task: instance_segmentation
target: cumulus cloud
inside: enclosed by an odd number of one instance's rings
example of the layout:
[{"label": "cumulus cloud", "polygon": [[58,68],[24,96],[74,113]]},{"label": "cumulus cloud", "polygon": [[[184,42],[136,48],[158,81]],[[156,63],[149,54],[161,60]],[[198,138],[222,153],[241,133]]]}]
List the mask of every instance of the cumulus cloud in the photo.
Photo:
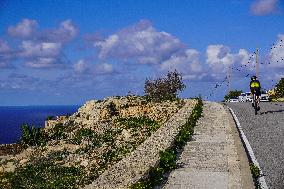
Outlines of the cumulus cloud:
[{"label": "cumulus cloud", "polygon": [[251,10],[252,14],[257,15],[267,15],[275,12],[276,11],[278,7],[277,8],[279,0],[256,0],[251,6]]},{"label": "cumulus cloud", "polygon": [[34,33],[35,35],[36,30],[38,25],[36,20],[25,19],[21,19],[23,20],[17,24],[18,25],[8,27],[8,34],[11,36],[21,38],[26,38],[31,37]]},{"label": "cumulus cloud", "polygon": [[19,57],[24,58],[26,66],[34,68],[49,68],[56,67],[60,66],[63,62],[61,61],[62,57],[61,55],[62,49],[62,44],[60,43],[47,42],[27,41],[22,41],[22,43],[20,47],[20,51],[18,54]]},{"label": "cumulus cloud", "polygon": [[75,26],[71,20],[66,20],[62,22],[61,22],[58,28],[54,29],[50,29],[42,31],[39,35],[39,39],[47,41],[58,42],[65,43],[69,41],[70,41],[76,37],[79,31],[77,27]]},{"label": "cumulus cloud", "polygon": [[245,49],[240,49],[238,53],[230,53],[230,48],[226,46],[222,45],[210,45],[207,47],[206,54],[207,57],[206,62],[209,65],[213,72],[218,73],[225,73],[227,70],[229,66],[230,68],[233,64],[236,65],[247,65],[249,66],[246,68],[250,68],[254,66],[253,60],[249,65],[248,64],[250,55]]},{"label": "cumulus cloud", "polygon": [[161,71],[166,71],[175,69],[183,74],[183,78],[187,80],[194,80],[198,79],[199,80],[201,79],[206,75],[201,73],[205,71],[201,64],[199,59],[200,53],[196,50],[192,49],[188,49],[183,52],[178,54],[173,55],[168,59],[161,63],[160,68]]},{"label": "cumulus cloud", "polygon": [[277,41],[270,51],[270,63],[269,67],[272,68],[284,68],[284,35],[279,33]]},{"label": "cumulus cloud", "polygon": [[41,42],[27,41],[23,41],[21,45],[21,51],[19,55],[22,57],[30,58],[39,57],[55,57],[59,55],[61,51],[62,47],[62,45],[61,43]]},{"label": "cumulus cloud", "polygon": [[[14,26],[10,26],[8,29],[8,33],[11,37],[22,38],[20,44],[17,50],[12,54],[13,58],[18,58],[23,61],[26,66],[33,68],[47,68],[66,67],[62,65],[67,62],[63,52],[65,44],[73,39],[77,36],[79,30],[72,22],[71,20],[66,20],[61,22],[57,28],[52,28],[41,30],[38,29],[38,25],[37,21],[28,19],[24,19]],[[0,53],[11,56],[11,53],[7,52],[8,45],[0,41]]]},{"label": "cumulus cloud", "polygon": [[160,63],[169,58],[172,54],[184,49],[184,45],[179,40],[168,33],[162,31],[158,31],[153,27],[149,21],[143,20],[129,27],[127,27],[109,36],[103,40],[95,41],[94,45],[99,51],[99,58],[104,59],[110,59],[114,58],[119,59],[125,61],[135,61],[139,63],[146,64],[156,64]]},{"label": "cumulus cloud", "polygon": [[38,84],[40,83],[40,79],[35,77],[17,73],[13,73],[9,75],[8,74],[7,78],[3,79],[0,78],[0,89],[4,89],[21,90],[21,89],[28,90],[33,90],[37,88],[38,88]]},{"label": "cumulus cloud", "polygon": [[13,58],[13,54],[12,50],[6,41],[5,41],[1,39],[0,40],[0,68],[9,68],[13,67],[11,65],[11,61]]},{"label": "cumulus cloud", "polygon": [[73,69],[76,74],[86,76],[92,76],[101,75],[110,74],[114,72],[113,66],[110,64],[106,63],[92,64],[87,62],[86,60],[82,59],[73,65]]}]

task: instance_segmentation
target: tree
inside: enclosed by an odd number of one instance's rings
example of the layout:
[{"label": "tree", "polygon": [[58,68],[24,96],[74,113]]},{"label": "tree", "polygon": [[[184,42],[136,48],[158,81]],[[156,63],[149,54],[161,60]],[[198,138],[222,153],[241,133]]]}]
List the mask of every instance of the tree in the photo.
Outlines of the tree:
[{"label": "tree", "polygon": [[281,78],[279,82],[276,86],[275,91],[275,96],[278,98],[284,97],[284,78]]},{"label": "tree", "polygon": [[243,91],[241,90],[236,90],[234,91],[228,91],[230,92],[226,95],[225,95],[224,99],[227,100],[233,98],[239,98],[237,97],[241,95],[242,92],[243,94]]},{"label": "tree", "polygon": [[181,73],[177,72],[177,70],[171,72],[169,71],[167,74],[165,78],[159,78],[155,80],[146,79],[144,89],[146,96],[147,97],[151,100],[156,102],[160,102],[166,100],[172,100],[177,99],[177,93],[181,91],[186,87],[182,80],[182,76]]}]

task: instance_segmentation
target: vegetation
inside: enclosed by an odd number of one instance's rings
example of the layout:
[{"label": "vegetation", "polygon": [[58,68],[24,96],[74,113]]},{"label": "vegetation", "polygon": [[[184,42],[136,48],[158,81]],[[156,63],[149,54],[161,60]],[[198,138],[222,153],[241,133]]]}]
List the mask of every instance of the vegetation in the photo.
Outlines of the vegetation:
[{"label": "vegetation", "polygon": [[65,167],[61,165],[56,164],[48,159],[40,159],[35,162],[24,167],[18,167],[14,173],[6,172],[2,175],[0,175],[0,188],[26,188],[35,189],[40,188],[44,189],[67,188],[78,188],[79,184],[83,183],[85,174],[82,169],[74,167]]},{"label": "vegetation", "polygon": [[232,98],[236,98],[242,94],[240,93],[244,93],[243,92],[242,90],[236,90],[232,91],[228,91],[230,92],[226,95],[225,95],[224,99],[225,101]]},{"label": "vegetation", "polygon": [[[147,117],[133,117],[123,118],[119,117],[110,123],[115,125],[115,127],[105,128],[101,130],[103,133],[87,128],[79,128],[76,122],[68,120],[63,123],[59,122],[46,130],[25,124],[22,127],[21,146],[25,147],[34,146],[41,146],[48,145],[47,148],[33,148],[33,158],[20,165],[19,162],[13,162],[16,167],[14,172],[5,172],[0,174],[0,188],[78,188],[87,184],[96,178],[106,169],[111,165],[120,160],[127,154],[134,150],[154,132],[161,126],[158,122]],[[174,149],[169,149],[160,153],[161,160],[159,168],[151,168],[149,171],[150,178],[152,178],[154,183],[159,183],[165,171],[175,168],[176,152]],[[79,149],[73,150],[66,148],[60,151],[50,151],[49,145],[61,145],[61,142],[66,143],[70,143],[78,145]],[[86,166],[80,162],[86,159],[83,158],[74,162],[70,160],[82,155],[90,154],[97,161],[85,161],[91,166]],[[111,116],[118,116],[118,111],[116,105],[110,102],[107,107]],[[128,101],[135,103],[134,97],[128,96]],[[54,116],[49,116],[46,120],[53,120]],[[172,83],[177,82],[172,79]],[[148,103],[144,99],[143,103]],[[42,152],[47,152],[44,156]]]},{"label": "vegetation", "polygon": [[83,139],[88,141],[88,142],[92,144],[92,146],[99,147],[101,144],[101,136],[99,136],[96,132],[91,129],[84,128],[80,128],[82,129],[77,130],[75,134],[75,136],[71,141],[71,143],[79,145],[79,143],[80,145]]},{"label": "vegetation", "polygon": [[160,152],[160,161],[157,167],[151,167],[149,170],[148,176],[146,178],[142,179],[136,183],[131,186],[132,189],[149,189],[153,188],[158,185],[163,181],[164,175],[166,173],[177,167],[176,166],[177,154],[177,149],[181,149],[186,143],[189,140],[193,133],[193,127],[196,125],[197,121],[201,116],[203,109],[202,107],[203,105],[202,101],[199,97],[198,102],[198,103],[193,110],[191,115],[188,119],[186,123],[182,126],[180,131],[176,137],[173,146],[172,146],[165,150]]},{"label": "vegetation", "polygon": [[112,102],[110,102],[107,107],[110,114],[110,116],[117,116],[118,115],[118,111],[115,104]]},{"label": "vegetation", "polygon": [[47,138],[43,131],[42,132],[41,128],[37,128],[34,126],[30,126],[26,124],[24,124],[21,126],[22,134],[21,139],[21,143],[24,147],[33,146],[41,146],[45,145],[47,141],[46,138]]},{"label": "vegetation", "polygon": [[51,132],[47,135],[49,135],[48,139],[51,140],[49,139],[55,140],[66,139],[67,137],[66,133],[65,132],[65,127],[62,123],[58,123],[48,132]]},{"label": "vegetation", "polygon": [[131,117],[129,118],[119,118],[115,121],[123,125],[123,127],[121,128],[127,129],[131,129],[135,131],[136,131],[140,128],[144,126],[148,127],[147,128],[147,131],[150,132],[155,131],[159,126],[158,122],[157,122],[146,117]]},{"label": "vegetation", "polygon": [[46,120],[48,121],[49,120],[54,120],[56,118],[53,116],[47,116]]},{"label": "vegetation", "polygon": [[170,101],[177,99],[177,95],[179,91],[181,91],[186,87],[182,80],[182,75],[175,70],[176,71],[168,72],[166,77],[163,78],[159,78],[155,80],[146,79],[144,89],[144,91],[148,100],[156,102],[159,102],[167,100],[172,100]]},{"label": "vegetation", "polygon": [[278,98],[283,98],[284,96],[284,78],[281,78],[279,82],[276,86],[275,91],[275,97]]},{"label": "vegetation", "polygon": [[258,168],[255,164],[251,163],[250,162],[250,167],[251,173],[253,177],[254,185],[255,183],[255,188],[260,189],[261,189],[260,182],[259,184],[258,180],[261,175],[260,176],[260,171],[259,166]]}]

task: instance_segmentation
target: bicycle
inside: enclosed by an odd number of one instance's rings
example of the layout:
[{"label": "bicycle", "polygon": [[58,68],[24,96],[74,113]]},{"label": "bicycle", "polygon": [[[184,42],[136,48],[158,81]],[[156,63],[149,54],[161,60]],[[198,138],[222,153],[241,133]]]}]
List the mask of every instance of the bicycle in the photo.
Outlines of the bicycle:
[{"label": "bicycle", "polygon": [[259,110],[259,97],[257,101],[256,97],[256,93],[255,90],[253,94],[253,97],[252,101],[253,99],[253,104],[255,112],[255,115],[257,115],[257,111]]}]

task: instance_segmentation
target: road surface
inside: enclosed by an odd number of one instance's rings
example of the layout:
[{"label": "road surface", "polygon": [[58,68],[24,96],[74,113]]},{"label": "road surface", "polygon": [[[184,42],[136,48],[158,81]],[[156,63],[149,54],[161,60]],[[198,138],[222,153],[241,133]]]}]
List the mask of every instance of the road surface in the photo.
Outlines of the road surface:
[{"label": "road surface", "polygon": [[251,146],[256,157],[265,176],[266,182],[269,188],[276,189],[284,189],[284,103],[261,102],[260,106],[261,109],[258,115],[254,115],[254,110],[251,105],[251,103],[225,103],[231,108],[232,108],[236,115],[239,120],[245,134],[248,139]]}]

